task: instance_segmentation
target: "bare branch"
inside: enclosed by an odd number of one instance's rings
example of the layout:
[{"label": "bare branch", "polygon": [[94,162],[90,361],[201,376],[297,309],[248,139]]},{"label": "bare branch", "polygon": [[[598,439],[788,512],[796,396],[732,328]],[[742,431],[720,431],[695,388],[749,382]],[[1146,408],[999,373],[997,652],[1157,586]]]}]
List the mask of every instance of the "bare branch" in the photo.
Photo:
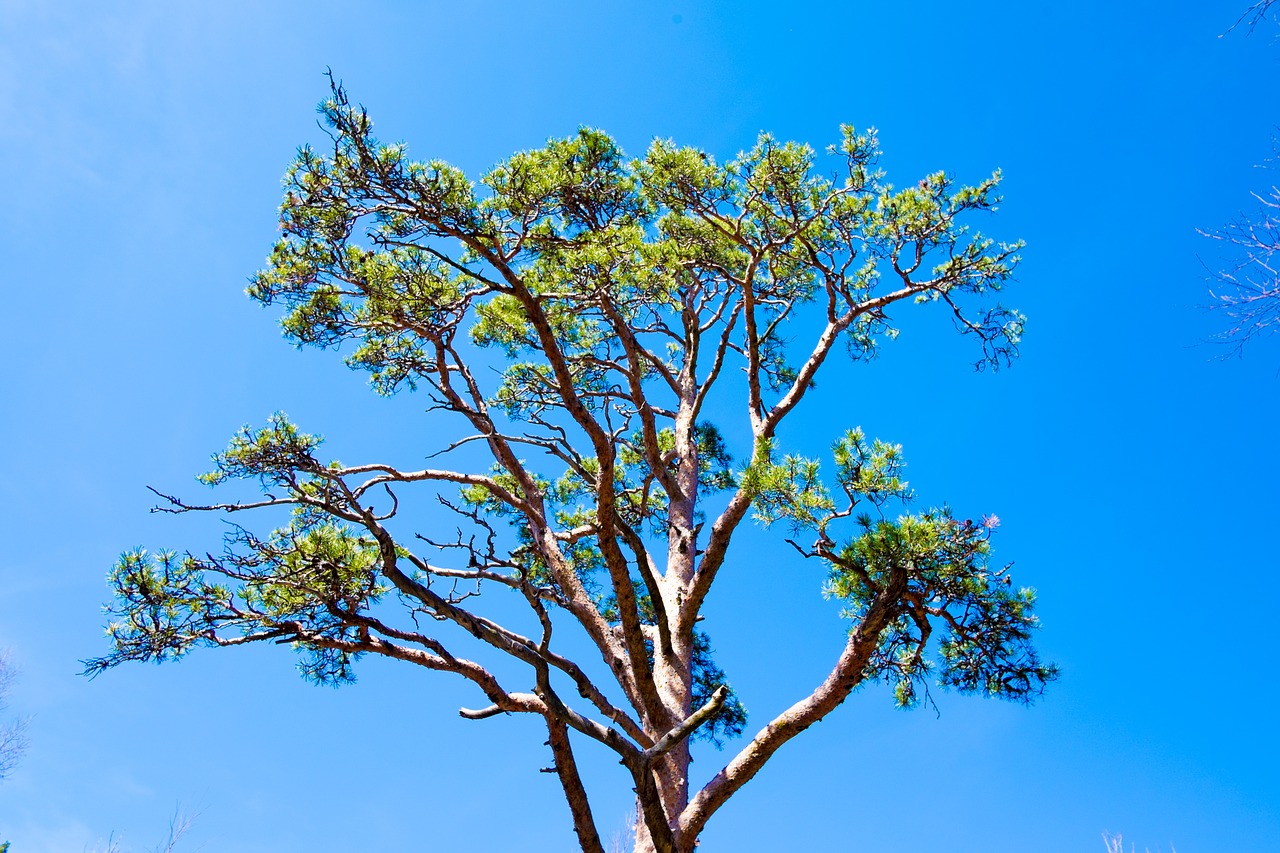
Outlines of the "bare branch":
[{"label": "bare branch", "polygon": [[1266,19],[1271,8],[1278,0],[1257,0],[1241,14],[1237,21],[1218,37],[1223,37],[1244,24],[1251,34],[1259,23]]},{"label": "bare branch", "polygon": [[1217,340],[1229,346],[1234,354],[1240,354],[1250,341],[1280,332],[1280,188],[1272,187],[1267,196],[1254,195],[1260,207],[1252,218],[1242,217],[1216,232],[1200,231],[1201,235],[1219,242],[1226,251],[1226,267],[1220,270],[1210,270],[1212,302],[1209,307],[1223,313],[1231,324],[1216,336]]},{"label": "bare branch", "polygon": [[651,761],[661,756],[689,737],[697,729],[717,713],[723,706],[728,694],[727,688],[722,685],[715,690],[709,700],[693,714],[683,721],[645,751],[645,761]]},{"label": "bare branch", "polygon": [[473,710],[465,708],[459,709],[459,715],[466,719],[473,720],[481,720],[490,718],[505,713],[503,709],[495,704],[479,710]]}]

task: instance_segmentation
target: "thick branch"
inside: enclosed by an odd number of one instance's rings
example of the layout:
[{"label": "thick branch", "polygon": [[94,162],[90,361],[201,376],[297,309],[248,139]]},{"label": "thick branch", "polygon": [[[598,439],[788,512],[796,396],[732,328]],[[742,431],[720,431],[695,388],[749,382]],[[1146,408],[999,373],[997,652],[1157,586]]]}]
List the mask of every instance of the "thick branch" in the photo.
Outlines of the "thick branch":
[{"label": "thick branch", "polygon": [[549,743],[555,759],[555,769],[560,781],[573,817],[574,827],[581,850],[585,853],[604,853],[592,814],[588,798],[577,768],[568,732],[565,724],[550,714],[545,717],[549,735]]},{"label": "thick branch", "polygon": [[809,696],[789,708],[764,727],[691,801],[678,820],[680,837],[696,838],[712,814],[755,775],[781,746],[838,707],[863,680],[865,669],[879,642],[881,633],[897,614],[906,584],[905,572],[897,572],[897,577],[874,599],[861,623],[851,632],[843,652],[827,679]]}]

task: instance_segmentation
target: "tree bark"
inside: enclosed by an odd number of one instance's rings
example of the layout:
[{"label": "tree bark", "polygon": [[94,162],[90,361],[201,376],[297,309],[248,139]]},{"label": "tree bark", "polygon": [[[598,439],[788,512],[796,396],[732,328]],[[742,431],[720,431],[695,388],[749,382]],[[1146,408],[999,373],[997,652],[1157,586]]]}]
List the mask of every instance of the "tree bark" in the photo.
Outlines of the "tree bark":
[{"label": "tree bark", "polygon": [[586,792],[577,769],[566,724],[548,714],[546,718],[550,744],[555,760],[555,769],[559,778],[572,814],[574,829],[583,853],[604,853],[595,824]]}]

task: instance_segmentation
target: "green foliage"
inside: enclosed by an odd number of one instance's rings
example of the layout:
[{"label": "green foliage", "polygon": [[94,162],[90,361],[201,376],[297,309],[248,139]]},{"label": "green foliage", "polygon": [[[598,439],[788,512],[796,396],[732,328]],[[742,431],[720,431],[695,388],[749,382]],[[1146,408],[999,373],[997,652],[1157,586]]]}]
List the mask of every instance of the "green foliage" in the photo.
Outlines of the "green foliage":
[{"label": "green foliage", "polygon": [[[836,503],[821,476],[819,461],[789,455],[780,463],[771,463],[772,445],[766,442],[758,450],[756,459],[743,474],[743,486],[754,495],[756,518],[767,525],[785,519],[796,527],[819,527],[832,518]],[[907,484],[900,476],[903,465],[900,445],[891,445],[877,439],[868,446],[861,428],[846,433],[833,447],[837,483],[851,504],[866,499],[879,508],[892,499],[907,501],[912,496]]]},{"label": "green foliage", "polygon": [[297,472],[313,471],[319,467],[311,452],[323,441],[319,437],[301,433],[284,413],[276,413],[269,418],[268,426],[258,431],[246,426],[232,438],[227,450],[213,456],[214,470],[199,476],[199,480],[208,485],[217,485],[229,479],[258,479],[264,484],[284,485],[296,481]]},{"label": "green foliage", "polygon": [[723,685],[727,687],[727,696],[720,710],[705,724],[694,733],[693,738],[708,741],[718,749],[722,749],[726,740],[740,737],[744,732],[748,717],[746,708],[728,682],[724,671],[715,663],[713,650],[709,637],[701,629],[694,632],[694,645],[692,663],[692,707],[700,707],[708,701],[716,689]]},{"label": "green foliage", "polygon": [[[877,593],[892,583],[906,583],[905,604],[885,635],[868,671],[895,682],[896,701],[906,707],[919,701],[919,689],[934,670],[942,686],[1027,702],[1057,675],[1056,667],[1042,663],[1029,641],[1038,622],[1032,612],[1035,596],[1030,588],[1010,589],[1005,571],[993,571],[988,564],[990,530],[969,520],[958,521],[945,509],[875,521],[864,515],[857,520],[861,532],[837,548],[829,557],[831,572],[828,591],[846,602],[846,616],[859,621]],[[937,644],[938,666],[926,657],[935,619],[943,624],[945,633]]]},{"label": "green foliage", "polygon": [[[783,329],[793,306],[811,299],[819,288],[820,264],[839,273],[848,299],[869,298],[884,265],[896,275],[913,275],[934,250],[945,254],[916,298],[954,303],[955,295],[999,290],[1017,264],[1017,244],[997,244],[957,223],[960,213],[995,209],[999,174],[975,186],[959,186],[940,172],[903,191],[880,183],[875,132],[859,134],[847,126],[832,153],[844,157],[845,177],[840,185],[816,172],[813,149],[762,135],[754,147],[722,167],[705,153],[657,140],[643,159],[630,161],[604,133],[588,129],[502,162],[482,179],[483,198],[458,170],[438,161],[411,163],[400,145],[381,145],[371,134],[371,122],[338,91],[321,109],[337,137],[331,158],[303,147],[288,174],[281,218],[283,236],[248,292],[264,304],[285,304],[284,331],[298,345],[330,346],[356,341],[347,363],[370,372],[374,386],[384,394],[439,373],[440,355],[428,341],[450,342],[471,313],[470,337],[482,345],[500,347],[508,356],[545,351],[551,342],[568,355],[573,381],[585,391],[601,388],[600,364],[619,354],[619,341],[604,328],[598,297],[607,294],[609,307],[642,328],[653,313],[679,304],[681,293],[706,282],[702,272],[751,277],[752,293],[769,327],[760,339],[764,377],[777,392],[794,380]],[[986,363],[998,365],[1013,355],[1024,322],[1018,313],[998,306],[973,320],[956,313],[959,329],[982,338]],[[540,362],[511,364],[498,400],[517,418],[544,410],[556,397]],[[548,326],[537,329],[520,302],[483,268],[497,257],[518,258],[521,283],[537,295]],[[896,335],[882,310],[861,313],[846,331],[851,353],[862,359],[874,355],[880,335]],[[459,239],[467,251],[459,258],[448,257],[433,241]],[[746,242],[768,246],[767,257],[753,259]],[[354,243],[363,222],[370,247]]]},{"label": "green foliage", "polygon": [[[979,524],[956,520],[947,507],[886,519],[882,512],[890,502],[909,503],[914,496],[901,476],[904,465],[900,446],[876,440],[868,444],[862,431],[855,428],[834,444],[835,478],[845,496],[839,508],[822,482],[817,461],[789,457],[780,464],[756,464],[748,472],[758,490],[757,515],[765,524],[785,519],[796,529],[810,528],[819,534],[813,553],[829,565],[828,594],[845,602],[845,615],[860,626],[874,603],[892,588],[899,605],[866,672],[895,683],[896,702],[905,707],[915,706],[927,678],[936,671],[939,684],[966,692],[977,692],[1026,702],[1057,676],[1057,668],[1042,663],[1030,642],[1039,620],[1033,615],[1034,591],[1028,588],[1013,590],[1006,570],[993,571],[988,564],[990,535],[999,522],[992,515]],[[852,517],[859,533],[841,543],[832,538],[833,527]],[[944,636],[935,643],[940,667],[928,655],[935,622],[944,626]],[[854,510],[862,502],[869,503],[880,517]]]},{"label": "green foliage", "polygon": [[[197,645],[230,644],[290,635],[305,635],[308,641],[296,646],[305,653],[300,668],[304,675],[319,682],[353,681],[350,665],[355,656],[315,641],[348,638],[354,630],[345,618],[367,609],[389,590],[378,574],[378,550],[375,544],[343,526],[300,519],[261,540],[240,529],[229,536],[227,555],[199,557],[139,549],[122,554],[108,578],[118,599],[108,610],[108,631],[119,659],[161,661],[178,658]],[[116,661],[104,659],[90,663],[89,672],[97,672]],[[210,579],[219,576],[239,583],[237,589]]]},{"label": "green foliage", "polygon": [[900,445],[886,443],[876,438],[869,446],[860,427],[849,431],[834,445],[833,452],[837,481],[851,500],[856,495],[880,507],[892,500],[909,501],[913,496],[906,481],[900,479],[904,464]]},{"label": "green foliage", "polygon": [[780,464],[769,461],[771,447],[766,445],[742,475],[743,487],[752,495],[756,518],[764,524],[770,524],[781,519],[787,519],[797,526],[813,526],[820,517],[834,508],[832,497],[820,476],[820,462],[797,456],[786,456]]}]

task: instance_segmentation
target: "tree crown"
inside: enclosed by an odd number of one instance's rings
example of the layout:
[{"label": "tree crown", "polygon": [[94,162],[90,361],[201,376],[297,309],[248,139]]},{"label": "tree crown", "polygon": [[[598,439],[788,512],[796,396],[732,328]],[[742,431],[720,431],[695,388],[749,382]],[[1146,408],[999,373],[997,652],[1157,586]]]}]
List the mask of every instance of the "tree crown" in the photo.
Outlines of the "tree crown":
[{"label": "tree crown", "polygon": [[[289,521],[262,537],[237,526],[222,555],[128,552],[113,571],[112,654],[87,663],[93,673],[126,660],[175,658],[195,646],[283,640],[304,651],[303,672],[319,681],[348,681],[358,655],[378,654],[467,677],[494,703],[468,717],[520,711],[544,716],[583,848],[592,849],[584,795],[563,733],[571,730],[617,751],[636,781],[646,838],[658,849],[687,849],[712,813],[789,738],[830,711],[866,678],[891,680],[901,705],[918,703],[931,675],[945,686],[1027,702],[1056,674],[1031,648],[1033,594],[987,564],[994,521],[959,520],[945,507],[911,513],[900,448],[851,430],[835,441],[829,472],[816,460],[781,453],[780,429],[836,349],[864,361],[896,333],[889,312],[899,305],[939,302],[981,347],[980,365],[1001,366],[1015,356],[1024,318],[998,304],[972,308],[1010,280],[1019,248],[968,230],[971,212],[995,210],[999,173],[968,187],[939,171],[902,190],[883,182],[875,133],[844,127],[825,175],[812,148],[764,136],[730,162],[659,139],[640,159],[628,159],[610,137],[592,128],[509,158],[473,183],[448,163],[411,161],[404,145],[378,143],[367,115],[337,85],[321,109],[333,143],[326,154],[304,146],[286,176],[280,238],[248,294],[265,305],[283,306],[285,335],[299,346],[345,347],[347,364],[368,372],[378,393],[423,388],[437,417],[454,416],[468,432],[433,455],[456,459],[464,447],[484,450],[482,470],[402,469],[381,462],[350,466],[318,457],[320,442],[280,415],[235,437],[203,481],[258,480],[261,500],[197,506],[165,495],[168,511],[289,508]],[[746,713],[716,663],[700,612],[740,523],[752,513],[762,523],[790,528],[794,552],[827,565],[827,593],[844,601],[851,636],[828,681],[766,728],[696,797],[687,792],[688,740],[699,735],[719,744],[746,731]],[[536,685],[531,693],[514,692],[481,663],[459,656],[420,615],[461,630],[480,649],[527,663]],[[421,483],[459,520],[456,537],[405,537],[399,495]],[[518,592],[529,606],[529,635],[479,615],[477,594],[496,587]],[[551,645],[554,624],[574,623],[600,653],[595,664],[572,661]],[[725,419],[750,440],[732,453]],[[586,704],[579,710],[564,698],[566,685]]]}]

